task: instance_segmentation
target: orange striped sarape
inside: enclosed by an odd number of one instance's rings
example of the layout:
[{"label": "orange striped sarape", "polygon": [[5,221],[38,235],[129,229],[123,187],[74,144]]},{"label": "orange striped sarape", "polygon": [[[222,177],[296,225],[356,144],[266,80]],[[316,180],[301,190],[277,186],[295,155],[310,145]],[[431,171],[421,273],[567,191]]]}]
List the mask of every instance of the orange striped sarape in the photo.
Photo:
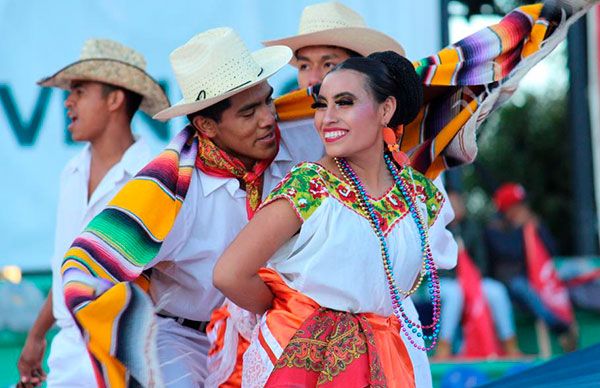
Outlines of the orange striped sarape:
[{"label": "orange striped sarape", "polygon": [[[507,14],[501,21],[446,47],[434,55],[412,62],[424,86],[424,103],[417,117],[404,130],[401,149],[410,156],[413,167],[431,179],[436,178],[442,171],[472,162],[477,154],[476,136],[477,130],[488,115],[504,103],[516,90],[518,83],[529,70],[557,47],[566,37],[569,27],[590,9],[597,0],[568,1],[560,0],[551,0],[545,2],[520,7]],[[279,107],[285,107],[285,112],[278,112],[282,121],[312,117],[315,111],[309,107],[314,101],[304,89],[278,99]]]}]

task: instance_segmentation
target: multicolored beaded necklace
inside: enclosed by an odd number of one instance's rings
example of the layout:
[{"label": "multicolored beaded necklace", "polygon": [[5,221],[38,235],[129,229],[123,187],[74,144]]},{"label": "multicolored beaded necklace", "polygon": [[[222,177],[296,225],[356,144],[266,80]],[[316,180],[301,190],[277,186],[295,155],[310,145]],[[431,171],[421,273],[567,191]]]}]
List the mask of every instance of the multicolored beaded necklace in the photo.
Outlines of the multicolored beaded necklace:
[{"label": "multicolored beaded necklace", "polygon": [[[421,242],[421,246],[423,266],[420,272],[420,276],[414,287],[407,291],[399,289],[393,276],[393,269],[385,236],[373,206],[368,199],[367,193],[362,183],[348,162],[343,158],[334,158],[335,163],[346,181],[350,183],[352,189],[356,194],[363,212],[368,215],[370,224],[379,240],[383,264],[388,283],[394,314],[401,323],[402,331],[412,345],[419,350],[428,351],[436,347],[440,324],[440,285],[436,267],[430,247],[428,230],[421,214],[417,207],[415,198],[411,196],[404,182],[400,177],[398,169],[387,154],[383,155],[387,166],[392,175],[396,185],[401,192],[408,205],[411,214],[418,228]],[[402,295],[409,296],[417,290],[426,275],[428,279],[428,290],[433,306],[433,322],[429,325],[422,325],[409,319],[402,305]],[[415,335],[431,341],[430,346],[421,346],[415,339]],[[433,335],[424,335],[418,330],[433,328]]]}]

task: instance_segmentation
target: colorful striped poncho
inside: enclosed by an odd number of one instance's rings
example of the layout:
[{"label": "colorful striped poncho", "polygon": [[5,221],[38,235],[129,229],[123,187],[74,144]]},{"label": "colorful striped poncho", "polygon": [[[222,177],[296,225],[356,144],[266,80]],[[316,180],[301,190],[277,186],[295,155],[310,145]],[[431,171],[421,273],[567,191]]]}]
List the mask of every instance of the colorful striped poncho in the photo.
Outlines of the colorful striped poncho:
[{"label": "colorful striped poncho", "polygon": [[[198,144],[193,128],[187,127],[178,134],[161,154],[138,173],[92,221],[74,242],[65,256],[62,269],[66,303],[82,332],[92,358],[99,386],[161,386],[162,382],[155,344],[156,326],[152,301],[140,285],[144,281],[143,273],[151,264],[172,226],[186,196],[195,162]],[[510,13],[498,24],[483,30],[414,64],[426,87],[426,102],[418,118],[407,129],[401,148],[410,152],[414,166],[431,177],[448,167],[469,162],[475,157],[475,131],[483,119],[513,91],[517,82],[531,67],[545,56],[565,38],[568,27],[589,8],[594,1],[577,1],[578,6],[560,6],[557,2],[522,7]],[[278,100],[277,108],[281,120],[300,118],[310,114],[303,102],[307,92],[299,92]]]}]

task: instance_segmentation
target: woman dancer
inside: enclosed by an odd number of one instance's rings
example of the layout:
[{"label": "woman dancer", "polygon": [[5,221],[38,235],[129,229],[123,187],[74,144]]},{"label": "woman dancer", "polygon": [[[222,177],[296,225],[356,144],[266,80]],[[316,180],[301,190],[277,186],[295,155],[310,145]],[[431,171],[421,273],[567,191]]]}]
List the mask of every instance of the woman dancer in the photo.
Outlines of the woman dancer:
[{"label": "woman dancer", "polygon": [[[346,60],[325,77],[316,104],[315,124],[324,142],[327,155],[317,163],[302,163],[296,166],[272,192],[259,211],[219,260],[214,273],[214,283],[236,305],[263,315],[244,359],[243,386],[260,386],[333,384],[343,386],[383,385],[409,387],[415,384],[409,356],[399,335],[407,335],[414,345],[425,349],[435,346],[439,323],[439,283],[436,267],[451,268],[456,263],[456,244],[445,228],[453,216],[444,194],[429,180],[406,165],[408,158],[400,152],[393,128],[411,122],[418,113],[422,100],[422,89],[412,63],[394,52],[384,52]],[[427,346],[422,347],[415,337],[421,333],[404,313],[401,300],[416,290],[424,281],[428,286],[434,308],[434,321]]]}]

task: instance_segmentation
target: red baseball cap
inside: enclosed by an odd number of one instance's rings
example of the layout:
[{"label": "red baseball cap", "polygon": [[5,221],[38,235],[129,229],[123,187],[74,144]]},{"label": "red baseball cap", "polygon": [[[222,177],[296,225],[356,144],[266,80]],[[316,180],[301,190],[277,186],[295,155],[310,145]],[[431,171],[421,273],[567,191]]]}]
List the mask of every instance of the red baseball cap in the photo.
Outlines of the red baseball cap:
[{"label": "red baseball cap", "polygon": [[515,183],[511,182],[504,184],[498,188],[494,194],[493,199],[495,205],[499,212],[505,213],[510,207],[516,204],[520,203],[524,201],[526,197],[526,192],[522,185]]}]

